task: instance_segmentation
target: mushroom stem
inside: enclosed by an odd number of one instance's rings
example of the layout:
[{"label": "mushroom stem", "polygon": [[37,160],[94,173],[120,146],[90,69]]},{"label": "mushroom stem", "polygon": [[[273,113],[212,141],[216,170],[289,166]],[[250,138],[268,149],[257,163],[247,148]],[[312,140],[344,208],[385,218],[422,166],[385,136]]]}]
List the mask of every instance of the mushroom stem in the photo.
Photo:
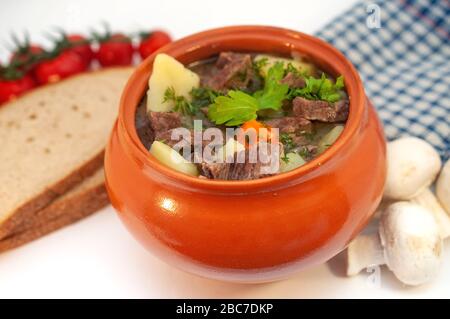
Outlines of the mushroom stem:
[{"label": "mushroom stem", "polygon": [[436,195],[443,208],[446,210],[447,214],[449,214],[450,216],[450,160],[448,160],[445,164],[442,170],[436,183]]},{"label": "mushroom stem", "polygon": [[439,232],[442,239],[450,237],[450,218],[445,211],[441,205],[436,197],[430,189],[431,188],[427,188],[422,191],[416,196],[409,201],[420,205],[430,211],[433,215],[439,228]]},{"label": "mushroom stem", "polygon": [[442,241],[436,221],[431,212],[420,205],[409,202],[396,202],[385,209],[381,217],[377,234],[369,235],[360,235],[349,245],[347,255],[347,275],[351,276],[370,266],[385,264],[400,281],[408,285],[419,285],[434,279],[441,267],[442,247]]},{"label": "mushroom stem", "polygon": [[367,235],[360,235],[349,244],[347,251],[347,276],[352,276],[356,275],[364,269],[369,267],[374,266],[385,264],[383,249],[378,233]]}]

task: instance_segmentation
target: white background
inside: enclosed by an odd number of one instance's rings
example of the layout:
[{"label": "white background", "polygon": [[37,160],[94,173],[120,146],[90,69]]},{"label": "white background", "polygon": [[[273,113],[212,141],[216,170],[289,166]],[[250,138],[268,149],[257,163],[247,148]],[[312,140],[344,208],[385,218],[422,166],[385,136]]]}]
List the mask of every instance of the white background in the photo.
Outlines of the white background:
[{"label": "white background", "polygon": [[[208,280],[184,273],[161,262],[145,251],[126,231],[114,213],[113,208],[109,207],[86,219],[18,249],[0,255],[0,298],[28,297],[121,298],[334,298],[450,297],[450,248],[446,247],[443,271],[433,283],[421,287],[409,288],[402,286],[386,269],[382,270],[379,284],[373,284],[369,272],[353,278],[344,278],[344,264],[341,255],[324,265],[303,272],[287,280],[269,284],[251,285],[239,285]],[[109,1],[79,0],[75,1],[47,0],[0,0],[0,60],[6,60],[8,53],[5,47],[9,42],[10,33],[28,30],[35,42],[46,43],[42,33],[51,30],[51,26],[60,26],[70,31],[87,32],[91,28],[101,28],[101,21],[108,21],[114,30],[130,32],[158,27],[166,29],[176,38],[209,28],[237,24],[263,24],[280,26],[311,33],[317,30],[331,19],[353,4],[354,0],[336,1],[300,0],[252,1],[235,0],[219,1],[168,0],[160,1]]]}]

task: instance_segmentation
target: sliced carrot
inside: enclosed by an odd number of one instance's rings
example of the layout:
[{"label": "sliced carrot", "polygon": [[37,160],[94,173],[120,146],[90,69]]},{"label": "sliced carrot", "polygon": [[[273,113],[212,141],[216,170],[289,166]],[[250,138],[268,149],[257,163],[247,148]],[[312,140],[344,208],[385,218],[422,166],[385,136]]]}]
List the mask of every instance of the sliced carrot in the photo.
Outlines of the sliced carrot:
[{"label": "sliced carrot", "polygon": [[258,140],[269,141],[271,140],[271,130],[270,132],[271,127],[270,126],[256,120],[251,120],[246,122],[240,127],[242,128],[244,132],[250,129],[255,129],[258,135]]},{"label": "sliced carrot", "polygon": [[251,128],[253,128],[257,131],[261,128],[266,128],[266,126],[262,123],[256,120],[251,120],[246,122],[240,127],[245,131]]}]

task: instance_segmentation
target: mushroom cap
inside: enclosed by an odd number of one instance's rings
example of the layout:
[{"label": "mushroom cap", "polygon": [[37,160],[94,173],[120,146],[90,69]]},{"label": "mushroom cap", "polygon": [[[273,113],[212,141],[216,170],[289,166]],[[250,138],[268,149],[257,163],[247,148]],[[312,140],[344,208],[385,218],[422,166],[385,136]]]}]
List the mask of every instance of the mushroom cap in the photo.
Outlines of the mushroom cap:
[{"label": "mushroom cap", "polygon": [[387,148],[387,174],[384,195],[388,198],[399,200],[404,200],[412,198],[425,188],[429,186],[435,179],[441,167],[441,160],[437,151],[427,142],[418,138],[412,137],[404,137],[388,143]]},{"label": "mushroom cap", "polygon": [[433,216],[428,210],[418,205],[407,202],[398,202],[389,206],[383,214],[380,221],[379,232],[381,243],[384,248],[384,253],[386,264],[399,280],[408,285],[417,285],[422,284],[434,278],[440,269],[441,261],[442,247],[443,243],[439,233],[439,229]]},{"label": "mushroom cap", "polygon": [[448,214],[450,214],[450,160],[448,160],[445,164],[441,172],[436,184],[436,195],[439,201]]}]

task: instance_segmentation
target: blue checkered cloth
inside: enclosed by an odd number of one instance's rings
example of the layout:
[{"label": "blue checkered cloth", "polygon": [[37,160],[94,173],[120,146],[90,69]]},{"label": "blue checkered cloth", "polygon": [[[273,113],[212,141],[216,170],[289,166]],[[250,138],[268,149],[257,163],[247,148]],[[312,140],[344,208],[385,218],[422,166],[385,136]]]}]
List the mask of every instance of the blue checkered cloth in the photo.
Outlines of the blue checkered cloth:
[{"label": "blue checkered cloth", "polygon": [[412,0],[378,1],[371,0],[360,2],[328,24],[317,35],[342,51],[357,68],[363,80],[367,94],[377,109],[380,117],[383,121],[386,135],[389,140],[405,135],[417,136],[426,140],[438,150],[444,160],[449,159],[450,153],[450,1]]}]

